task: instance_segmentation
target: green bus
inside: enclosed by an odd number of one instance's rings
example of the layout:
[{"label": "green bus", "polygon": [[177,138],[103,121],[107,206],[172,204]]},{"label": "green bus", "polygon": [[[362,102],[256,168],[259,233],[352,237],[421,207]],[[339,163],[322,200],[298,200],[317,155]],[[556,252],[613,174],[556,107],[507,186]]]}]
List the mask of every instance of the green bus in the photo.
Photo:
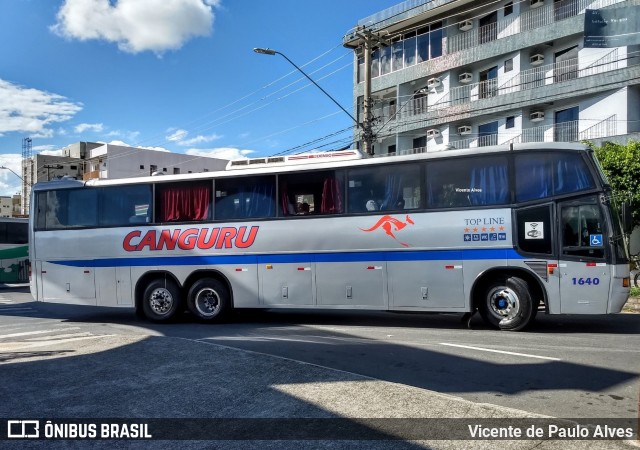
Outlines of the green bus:
[{"label": "green bus", "polygon": [[24,283],[29,281],[28,266],[29,262],[28,253],[28,219],[24,218],[8,218],[2,217],[0,220],[0,283]]}]

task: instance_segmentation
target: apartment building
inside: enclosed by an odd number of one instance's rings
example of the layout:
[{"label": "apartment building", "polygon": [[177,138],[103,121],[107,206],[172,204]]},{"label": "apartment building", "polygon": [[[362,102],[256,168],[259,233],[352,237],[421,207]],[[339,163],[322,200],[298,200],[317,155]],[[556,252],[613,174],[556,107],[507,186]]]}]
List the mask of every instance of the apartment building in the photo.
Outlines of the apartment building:
[{"label": "apartment building", "polygon": [[452,0],[409,0],[359,21],[358,26],[343,37],[343,44],[355,52],[354,89],[354,108],[362,121],[366,90],[364,41],[371,38],[370,104],[375,154],[400,154],[526,142],[567,142],[587,140],[624,142],[640,138],[640,45],[599,48],[585,48],[585,10],[606,10],[614,8],[633,8],[632,14],[640,14],[640,2],[613,0],[527,0],[520,1]]}]

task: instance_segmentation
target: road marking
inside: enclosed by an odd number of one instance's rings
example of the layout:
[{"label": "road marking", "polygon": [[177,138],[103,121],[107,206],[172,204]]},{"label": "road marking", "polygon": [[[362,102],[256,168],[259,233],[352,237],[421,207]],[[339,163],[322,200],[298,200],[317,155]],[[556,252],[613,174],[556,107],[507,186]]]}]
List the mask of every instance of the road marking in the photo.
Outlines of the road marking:
[{"label": "road marking", "polygon": [[17,337],[32,335],[53,333],[64,332],[74,330],[79,330],[79,327],[71,327],[69,328],[64,328],[44,330],[33,331],[29,332],[15,333],[4,335],[0,335],[0,339],[3,339]]},{"label": "road marking", "polygon": [[19,324],[15,323],[7,324],[0,325],[0,328],[17,329],[22,329],[27,325],[31,326],[36,325],[51,325],[52,321],[42,321],[28,322],[26,319],[23,324],[22,322]]},{"label": "road marking", "polygon": [[440,343],[440,345],[461,348],[469,349],[488,352],[518,356],[540,359],[546,360],[557,361],[561,361],[561,359],[557,358],[541,356],[521,353],[490,349],[472,346],[468,346],[464,345],[447,343]]},{"label": "road marking", "polygon": [[65,338],[89,336],[94,335],[90,332],[81,332],[79,333],[74,333],[58,334],[51,336],[46,336],[34,337],[25,339],[26,342],[41,342],[46,341],[61,340]]},{"label": "road marking", "polygon": [[45,341],[39,342],[15,342],[0,344],[0,351],[5,351],[22,350],[20,349],[39,347],[55,345],[83,340],[96,339],[115,336],[117,336],[113,334],[107,334],[109,335],[86,336],[66,339]]}]

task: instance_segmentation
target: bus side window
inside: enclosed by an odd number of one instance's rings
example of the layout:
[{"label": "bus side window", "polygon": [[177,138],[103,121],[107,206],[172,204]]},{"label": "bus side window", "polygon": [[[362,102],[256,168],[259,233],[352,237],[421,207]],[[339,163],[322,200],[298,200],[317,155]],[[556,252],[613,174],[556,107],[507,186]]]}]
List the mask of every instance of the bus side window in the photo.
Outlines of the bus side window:
[{"label": "bus side window", "polygon": [[482,157],[464,158],[430,162],[427,166],[427,190],[428,204],[430,208],[451,208],[492,205],[504,205],[510,203],[507,157]]},{"label": "bus side window", "polygon": [[275,213],[275,176],[257,176],[255,177],[225,178],[217,179],[215,183],[215,209],[214,216],[216,220],[223,220],[273,217]]},{"label": "bus side window", "polygon": [[201,182],[181,183],[165,183],[156,185],[156,207],[157,211],[156,220],[161,223],[172,222],[189,222],[206,220],[211,218],[212,183],[209,181],[199,181]]},{"label": "bus side window", "polygon": [[37,198],[37,216],[36,220],[37,228],[42,230],[57,229],[64,228],[58,216],[60,209],[58,197],[58,191],[47,191],[45,192],[39,192]]},{"label": "bus side window", "polygon": [[574,256],[586,258],[604,258],[604,245],[602,241],[604,234],[602,223],[603,223],[599,206],[595,203],[591,204],[567,204],[561,205],[561,229],[563,230],[562,243],[562,254],[566,256]]},{"label": "bus side window", "polygon": [[517,247],[524,252],[536,254],[549,255],[553,253],[552,237],[554,233],[552,229],[552,207],[549,203],[545,205],[523,208],[516,211],[515,213],[517,232]]},{"label": "bus side window", "polygon": [[[318,171],[320,172],[289,173],[279,176],[279,189],[280,195],[279,204],[280,216],[301,215],[317,215],[338,214],[344,212],[343,193],[343,184],[344,176],[342,171]],[[300,208],[306,203],[308,207]]]},{"label": "bus side window", "polygon": [[105,187],[99,189],[100,203],[100,225],[107,226],[126,226],[137,223],[146,223],[151,221],[151,185],[145,184],[136,185]]},{"label": "bus side window", "polygon": [[349,212],[355,213],[379,211],[394,211],[416,209],[421,207],[422,197],[421,166],[413,164],[411,165],[400,165],[382,168],[371,169],[367,168],[350,170],[348,176],[349,202]]},{"label": "bus side window", "polygon": [[516,201],[521,202],[546,198],[556,195],[582,191],[596,187],[595,183],[581,155],[568,153],[542,153],[516,155],[515,166]]}]

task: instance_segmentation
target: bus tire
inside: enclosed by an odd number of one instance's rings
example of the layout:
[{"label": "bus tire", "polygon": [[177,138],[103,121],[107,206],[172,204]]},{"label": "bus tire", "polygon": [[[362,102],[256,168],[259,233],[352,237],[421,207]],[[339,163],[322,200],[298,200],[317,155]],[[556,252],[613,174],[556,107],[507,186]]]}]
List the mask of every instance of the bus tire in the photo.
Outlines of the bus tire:
[{"label": "bus tire", "polygon": [[187,304],[190,311],[193,314],[200,320],[208,322],[214,322],[222,320],[227,314],[231,308],[230,294],[225,284],[214,278],[203,278],[196,281],[191,287],[187,296]]},{"label": "bus tire", "polygon": [[142,300],[142,309],[145,317],[149,320],[155,322],[167,322],[174,318],[180,307],[180,291],[176,283],[171,278],[158,278],[151,281],[147,286],[144,292]]},{"label": "bus tire", "polygon": [[512,276],[497,279],[488,284],[481,299],[478,309],[484,321],[490,326],[504,330],[515,331],[521,330],[531,323],[535,315],[533,308],[533,302],[526,282],[518,277]]}]

